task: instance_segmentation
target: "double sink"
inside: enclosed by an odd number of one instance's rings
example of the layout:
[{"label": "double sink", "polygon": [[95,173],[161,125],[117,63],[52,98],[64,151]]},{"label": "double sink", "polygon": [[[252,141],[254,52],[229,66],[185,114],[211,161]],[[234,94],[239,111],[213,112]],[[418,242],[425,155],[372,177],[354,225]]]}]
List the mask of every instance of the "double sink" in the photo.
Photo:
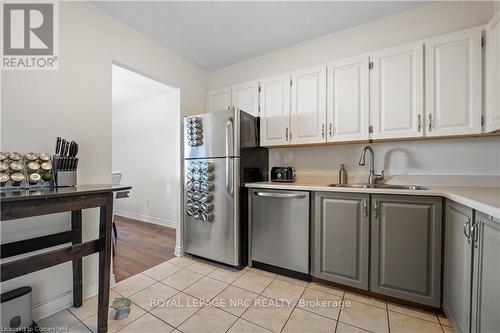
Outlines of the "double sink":
[{"label": "double sink", "polygon": [[414,190],[428,190],[428,188],[422,186],[414,185],[402,185],[378,184],[371,184],[366,183],[362,184],[333,184],[327,185],[332,187],[347,188],[365,188],[370,189],[368,188],[383,189],[393,189]]}]

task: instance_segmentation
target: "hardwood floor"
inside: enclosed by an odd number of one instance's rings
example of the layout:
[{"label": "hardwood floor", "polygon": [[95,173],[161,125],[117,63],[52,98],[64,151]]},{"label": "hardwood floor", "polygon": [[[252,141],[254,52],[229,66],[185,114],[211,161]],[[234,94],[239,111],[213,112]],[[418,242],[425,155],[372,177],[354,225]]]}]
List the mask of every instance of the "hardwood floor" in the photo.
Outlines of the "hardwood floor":
[{"label": "hardwood floor", "polygon": [[118,237],[115,246],[115,255],[113,258],[113,265],[116,281],[120,281],[145,270],[174,257],[175,241],[175,229],[161,226],[136,220],[120,216],[115,216],[115,221],[118,233]]}]

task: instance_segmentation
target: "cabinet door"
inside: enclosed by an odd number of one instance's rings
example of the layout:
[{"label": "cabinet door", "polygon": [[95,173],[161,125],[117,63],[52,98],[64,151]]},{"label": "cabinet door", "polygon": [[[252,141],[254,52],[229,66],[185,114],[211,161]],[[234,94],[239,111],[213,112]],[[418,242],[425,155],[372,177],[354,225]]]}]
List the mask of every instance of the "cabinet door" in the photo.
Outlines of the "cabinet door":
[{"label": "cabinet door", "polygon": [[315,143],[326,142],[326,66],[322,65],[293,72],[291,75],[292,80],[291,107],[291,120],[290,143],[294,144]]},{"label": "cabinet door", "polygon": [[444,286],[443,309],[453,326],[455,331],[463,333],[470,331],[471,290],[472,250],[471,242],[463,233],[469,233],[473,210],[457,203],[448,201],[446,211],[444,269]]},{"label": "cabinet door", "polygon": [[486,97],[487,101],[485,123],[485,132],[492,132],[500,130],[500,10],[493,18],[488,25],[486,32],[486,73],[487,77],[486,86]]},{"label": "cabinet door", "polygon": [[425,41],[426,53],[426,98],[427,128],[426,136],[460,135],[481,133],[481,88],[482,84],[481,73],[481,29],[476,29],[440,36]]},{"label": "cabinet door", "polygon": [[232,105],[237,108],[246,112],[254,116],[255,117],[259,117],[258,106],[258,82],[254,81],[231,86]]},{"label": "cabinet door", "polygon": [[472,309],[472,332],[500,332],[500,287],[499,283],[500,279],[500,219],[495,219],[477,211],[475,221],[477,224],[473,231],[474,259]]},{"label": "cabinet door", "polygon": [[286,145],[289,141],[290,98],[290,74],[285,74],[267,78],[260,81],[261,89],[260,101],[261,117],[261,128],[260,141],[261,146]]},{"label": "cabinet door", "polygon": [[231,88],[222,88],[214,90],[208,92],[208,112],[213,112],[217,111],[226,110],[231,106]]},{"label": "cabinet door", "polygon": [[375,52],[370,56],[373,67],[370,73],[370,122],[374,132],[370,135],[372,139],[418,137],[423,136],[423,43],[419,42],[400,46]]},{"label": "cabinet door", "polygon": [[369,140],[369,135],[368,131],[369,125],[369,56],[359,56],[333,62],[327,65],[327,123],[328,127],[327,138],[328,142],[342,141]]},{"label": "cabinet door", "polygon": [[319,278],[366,290],[368,289],[369,238],[369,194],[327,193],[316,193],[315,198],[313,246],[313,275]]},{"label": "cabinet door", "polygon": [[372,202],[371,267],[371,291],[435,307],[440,307],[441,291],[441,259],[442,209],[441,198],[408,196],[384,195],[372,195]]}]

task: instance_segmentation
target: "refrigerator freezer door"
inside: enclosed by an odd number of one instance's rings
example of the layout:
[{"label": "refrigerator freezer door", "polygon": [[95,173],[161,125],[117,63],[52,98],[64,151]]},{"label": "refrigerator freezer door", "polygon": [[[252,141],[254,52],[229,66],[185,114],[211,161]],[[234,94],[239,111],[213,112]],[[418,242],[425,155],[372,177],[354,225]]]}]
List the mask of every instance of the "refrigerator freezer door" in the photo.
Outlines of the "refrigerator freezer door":
[{"label": "refrigerator freezer door", "polygon": [[[240,229],[239,216],[240,212],[239,201],[239,166],[240,162],[239,158],[217,158],[213,159],[202,159],[188,160],[185,164],[186,170],[184,206],[186,229],[186,249],[188,253],[235,266],[240,265]],[[210,179],[207,187],[200,184],[200,191],[195,191],[192,187],[197,187],[196,178],[203,179],[203,174],[199,175],[196,170],[197,164],[207,163],[211,171]],[[201,216],[204,208],[208,208],[209,220],[204,222]],[[202,202],[203,194],[208,194],[209,202]],[[202,189],[208,189],[205,193]]]},{"label": "refrigerator freezer door", "polygon": [[[240,156],[239,126],[240,122],[240,111],[233,109],[226,110],[203,114],[184,118],[184,143],[185,151],[184,158],[213,158],[231,156]],[[199,136],[199,140],[198,145],[190,145],[189,142],[193,133],[188,133],[190,130],[189,120],[197,118],[198,127],[195,134]]]}]

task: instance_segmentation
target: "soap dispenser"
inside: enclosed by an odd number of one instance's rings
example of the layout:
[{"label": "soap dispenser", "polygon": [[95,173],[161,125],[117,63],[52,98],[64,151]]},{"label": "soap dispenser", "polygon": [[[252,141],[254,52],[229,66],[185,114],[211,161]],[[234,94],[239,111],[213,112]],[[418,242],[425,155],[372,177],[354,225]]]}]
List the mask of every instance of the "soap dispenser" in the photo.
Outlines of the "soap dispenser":
[{"label": "soap dispenser", "polygon": [[339,172],[339,176],[338,178],[339,184],[347,184],[348,182],[347,175],[347,171],[344,164],[341,164]]}]

